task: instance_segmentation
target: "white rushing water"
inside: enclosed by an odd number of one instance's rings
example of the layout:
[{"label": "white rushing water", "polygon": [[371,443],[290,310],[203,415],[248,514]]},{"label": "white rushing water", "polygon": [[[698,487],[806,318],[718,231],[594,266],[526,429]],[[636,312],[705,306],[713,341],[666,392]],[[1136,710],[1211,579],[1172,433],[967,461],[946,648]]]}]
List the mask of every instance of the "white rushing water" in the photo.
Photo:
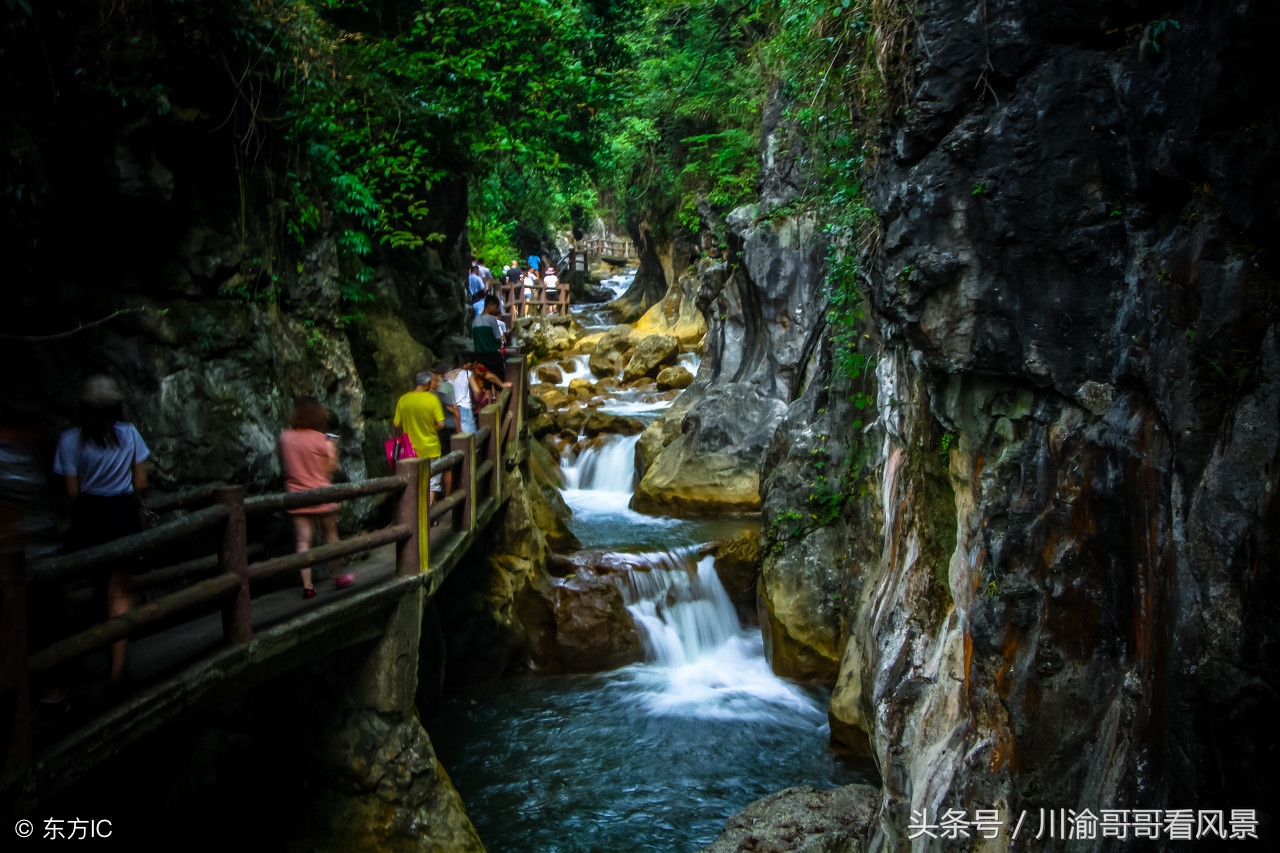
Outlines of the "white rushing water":
[{"label": "white rushing water", "polygon": [[[707,719],[759,720],[781,713],[797,715],[820,727],[826,724],[822,703],[804,690],[775,676],[766,661],[758,628],[744,629],[715,571],[713,557],[696,559],[697,547],[627,555],[633,568],[619,583],[625,603],[640,630],[646,651],[646,664],[631,666],[619,673],[636,685],[644,707],[652,714]],[[609,438],[602,445],[584,450],[578,458],[561,460],[566,486],[563,495],[577,517],[607,516],[622,526],[666,528],[677,520],[640,514],[628,508],[635,477],[634,451],[639,436]]]},{"label": "white rushing water", "polygon": [[633,556],[638,566],[619,583],[627,606],[641,631],[648,661],[625,670],[641,690],[640,699],[651,714],[707,719],[759,720],[783,713],[810,720],[818,728],[826,724],[823,703],[801,688],[777,677],[768,666],[758,629],[744,629],[714,569],[712,556],[694,562],[694,549]]},{"label": "white rushing water", "polygon": [[623,494],[629,499],[633,490],[635,474],[635,448],[640,435],[608,439],[598,447],[587,448],[573,461],[562,460],[562,468],[566,490],[585,490]]}]

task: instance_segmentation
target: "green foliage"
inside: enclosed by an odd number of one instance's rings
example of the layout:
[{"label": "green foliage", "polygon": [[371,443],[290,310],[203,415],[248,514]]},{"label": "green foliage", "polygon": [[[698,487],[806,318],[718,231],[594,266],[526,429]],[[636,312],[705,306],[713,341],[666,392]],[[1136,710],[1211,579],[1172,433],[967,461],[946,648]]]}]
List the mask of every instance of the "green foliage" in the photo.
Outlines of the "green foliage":
[{"label": "green foliage", "polygon": [[701,199],[722,213],[753,199],[758,173],[758,144],[761,112],[767,84],[762,65],[756,59],[756,49],[767,33],[763,16],[768,5],[758,0],[697,0],[687,3],[656,2],[643,7],[628,38],[612,83],[614,91],[600,115],[601,141],[595,159],[603,199],[609,199],[619,220],[648,222],[657,235],[668,231],[674,219],[685,232],[697,233],[702,225],[696,206]]}]

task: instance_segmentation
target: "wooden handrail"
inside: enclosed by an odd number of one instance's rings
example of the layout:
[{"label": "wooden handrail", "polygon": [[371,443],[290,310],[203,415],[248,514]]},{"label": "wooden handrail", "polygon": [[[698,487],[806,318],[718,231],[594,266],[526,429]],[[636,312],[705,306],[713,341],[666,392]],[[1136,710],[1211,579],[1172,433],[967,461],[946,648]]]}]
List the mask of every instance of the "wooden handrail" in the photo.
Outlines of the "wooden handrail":
[{"label": "wooden handrail", "polygon": [[139,633],[142,629],[160,622],[196,613],[203,614],[217,609],[226,598],[233,597],[239,590],[240,580],[231,574],[221,574],[139,607],[71,636],[58,641],[29,657],[28,668],[31,673],[39,673]]},{"label": "wooden handrail", "polygon": [[153,498],[146,501],[145,505],[148,510],[160,514],[194,506],[207,506],[212,500],[214,489],[223,484],[216,483],[192,490]]},{"label": "wooden handrail", "polygon": [[[133,578],[134,590],[148,589],[184,579],[191,576],[212,574],[218,569],[219,555],[214,553],[136,575]],[[265,544],[260,542],[248,544],[247,555],[254,556],[265,550]]]},{"label": "wooden handrail", "polygon": [[[5,665],[0,668],[0,692],[11,691],[19,711],[26,706],[30,673],[42,673],[116,642],[221,609],[226,642],[245,645],[253,636],[251,600],[254,584],[280,572],[295,570],[396,542],[396,576],[403,577],[428,571],[432,543],[454,554],[462,541],[457,535],[475,532],[479,514],[502,500],[503,474],[517,454],[528,394],[526,356],[514,348],[509,350],[504,374],[511,387],[502,389],[497,400],[478,412],[479,429],[453,437],[450,452],[437,458],[400,460],[394,475],[299,492],[244,497],[243,487],[214,484],[152,501],[149,508],[160,513],[215,502],[153,529],[25,566],[21,561],[0,565],[0,580],[11,594],[5,596]],[[51,582],[76,577],[93,569],[131,559],[221,526],[218,554],[191,559],[149,573],[140,579],[141,585],[153,587],[210,571],[216,574],[31,653],[25,645],[25,587],[28,581]],[[261,551],[263,546],[247,544],[246,516],[398,492],[395,524],[301,553],[248,563],[249,555]],[[21,772],[30,762],[31,731],[24,713],[11,713],[5,773]],[[448,472],[448,493],[430,507],[427,492],[430,475]],[[431,522],[447,516],[452,520],[432,527]],[[22,607],[21,619],[11,611]],[[567,295],[567,281],[559,289]]]},{"label": "wooden handrail", "polygon": [[53,581],[66,579],[103,565],[136,557],[148,551],[179,541],[194,533],[211,528],[227,517],[227,509],[222,506],[211,506],[155,528],[78,551],[32,563],[27,570],[28,581]]},{"label": "wooden handrail", "polygon": [[257,582],[283,571],[300,569],[358,552],[370,550],[388,543],[407,540],[414,532],[410,524],[397,524],[303,552],[270,559],[248,565],[249,581]]},{"label": "wooden handrail", "polygon": [[439,457],[431,459],[430,466],[430,472],[432,476],[442,473],[462,463],[463,459],[462,453],[458,451],[454,451]]},{"label": "wooden handrail", "polygon": [[465,500],[466,496],[465,491],[459,490],[435,502],[429,509],[428,516],[431,520],[435,520],[453,509]]},{"label": "wooden handrail", "polygon": [[252,514],[313,506],[325,503],[341,501],[401,490],[406,486],[406,480],[395,475],[356,482],[337,484],[303,491],[268,494],[245,499],[245,512]]}]

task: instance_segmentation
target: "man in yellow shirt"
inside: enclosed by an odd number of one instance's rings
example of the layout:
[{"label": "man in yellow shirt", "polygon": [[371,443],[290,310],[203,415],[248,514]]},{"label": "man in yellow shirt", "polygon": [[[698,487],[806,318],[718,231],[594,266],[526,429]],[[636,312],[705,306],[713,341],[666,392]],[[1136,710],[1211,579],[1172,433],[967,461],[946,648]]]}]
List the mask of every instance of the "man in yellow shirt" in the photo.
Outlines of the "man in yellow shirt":
[{"label": "man in yellow shirt", "polygon": [[[407,433],[418,457],[428,459],[438,458],[441,454],[441,444],[437,433],[444,425],[444,414],[440,400],[434,392],[435,382],[434,375],[428,371],[422,371],[415,378],[416,387],[398,400],[393,420],[394,426]],[[443,490],[442,476],[438,474],[431,477],[429,501],[434,502],[436,492]]]}]

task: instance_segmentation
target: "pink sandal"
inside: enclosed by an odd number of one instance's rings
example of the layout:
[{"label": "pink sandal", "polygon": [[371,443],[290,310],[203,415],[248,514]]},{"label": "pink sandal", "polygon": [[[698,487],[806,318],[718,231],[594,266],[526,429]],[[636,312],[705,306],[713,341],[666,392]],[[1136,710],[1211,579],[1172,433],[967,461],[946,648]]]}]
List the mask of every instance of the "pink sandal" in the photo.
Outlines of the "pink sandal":
[{"label": "pink sandal", "polygon": [[335,578],[334,583],[335,589],[341,589],[350,586],[355,580],[354,574],[346,573]]}]

